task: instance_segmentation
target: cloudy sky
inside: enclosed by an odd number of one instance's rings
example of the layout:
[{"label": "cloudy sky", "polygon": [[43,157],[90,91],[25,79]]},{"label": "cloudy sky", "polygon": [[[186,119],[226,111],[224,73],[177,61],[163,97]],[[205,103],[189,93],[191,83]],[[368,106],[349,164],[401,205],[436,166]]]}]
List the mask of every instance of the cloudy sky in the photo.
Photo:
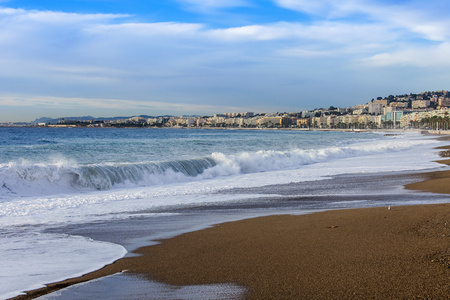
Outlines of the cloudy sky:
[{"label": "cloudy sky", "polygon": [[450,89],[450,2],[438,0],[209,0],[0,0],[0,121],[30,121],[42,116],[53,117],[90,115],[101,117],[122,115],[207,114],[238,111],[271,112],[297,111],[330,106],[350,106],[367,102],[376,97],[434,90]]}]

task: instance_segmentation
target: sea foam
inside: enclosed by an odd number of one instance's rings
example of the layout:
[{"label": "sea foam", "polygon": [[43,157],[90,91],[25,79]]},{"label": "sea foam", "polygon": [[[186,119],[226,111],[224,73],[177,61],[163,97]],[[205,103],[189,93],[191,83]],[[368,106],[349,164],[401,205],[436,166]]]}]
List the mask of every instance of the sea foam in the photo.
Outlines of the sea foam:
[{"label": "sea foam", "polygon": [[90,271],[96,270],[102,267],[106,264],[125,255],[126,251],[124,247],[114,244],[95,241],[87,238],[81,237],[58,234],[51,234],[30,233],[26,234],[16,234],[2,238],[2,243],[0,243],[0,252],[2,255],[0,262],[0,298],[4,299],[16,296],[24,291],[24,289],[30,290],[44,287],[43,283],[49,283],[61,281],[67,278],[65,274],[71,274],[71,276],[80,276]]},{"label": "sea foam", "polygon": [[108,163],[81,165],[65,160],[59,162],[37,163],[30,163],[26,161],[9,163],[0,165],[0,200],[20,196],[51,195],[65,193],[76,193],[86,191],[118,189],[118,188],[150,186],[202,180],[225,176],[294,169],[313,164],[335,161],[341,159],[404,151],[417,147],[430,144],[430,140],[412,140],[393,139],[389,140],[364,142],[351,145],[337,146],[315,149],[292,149],[284,151],[264,150],[253,152],[244,152],[233,154],[227,154],[216,152],[207,157],[189,159],[158,162],[128,163]]}]

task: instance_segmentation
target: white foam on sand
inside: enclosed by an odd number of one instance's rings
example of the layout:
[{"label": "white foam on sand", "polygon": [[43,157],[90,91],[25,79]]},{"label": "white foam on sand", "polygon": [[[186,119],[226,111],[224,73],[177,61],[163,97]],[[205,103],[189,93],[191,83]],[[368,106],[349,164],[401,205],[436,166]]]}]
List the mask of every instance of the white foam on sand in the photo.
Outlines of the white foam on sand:
[{"label": "white foam on sand", "polygon": [[58,234],[46,234],[35,233],[31,234],[23,234],[3,237],[0,246],[0,253],[2,253],[2,258],[0,261],[0,298],[4,299],[16,296],[26,290],[31,290],[44,287],[43,283],[49,283],[56,282],[69,278],[66,276],[75,277],[96,270],[113,261],[124,256],[127,252],[124,247],[114,244],[96,241],[83,237]]}]

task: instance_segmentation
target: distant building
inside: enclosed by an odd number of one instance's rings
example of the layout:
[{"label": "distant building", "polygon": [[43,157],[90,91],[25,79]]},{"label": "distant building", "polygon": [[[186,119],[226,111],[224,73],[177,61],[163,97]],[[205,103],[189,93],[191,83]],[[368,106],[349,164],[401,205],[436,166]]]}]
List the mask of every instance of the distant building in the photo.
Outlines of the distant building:
[{"label": "distant building", "polygon": [[313,116],[313,113],[310,111],[302,111],[301,113],[301,117],[303,118],[307,118]]},{"label": "distant building", "polygon": [[385,107],[389,105],[389,100],[385,99],[382,99],[378,100],[374,100],[373,103],[378,103],[382,104],[383,107]]},{"label": "distant building", "polygon": [[298,119],[297,120],[297,126],[301,128],[309,127],[310,125],[310,120],[312,119],[308,118],[300,118]]},{"label": "distant building", "polygon": [[385,121],[400,122],[403,115],[403,111],[401,110],[391,110],[393,111],[385,112],[387,113],[383,116],[382,121]]},{"label": "distant building", "polygon": [[196,125],[200,127],[201,126],[202,126],[208,122],[205,120],[206,119],[200,118],[196,120]]},{"label": "distant building", "polygon": [[409,103],[407,102],[392,102],[388,105],[391,107],[406,108],[408,108]]},{"label": "distant building", "polygon": [[326,119],[326,122],[327,126],[332,127],[337,125],[338,123],[339,125],[339,117],[338,117],[334,115],[330,116],[329,115]]},{"label": "distant building", "polygon": [[65,119],[63,118],[57,122],[57,124],[66,125],[75,125],[81,122],[78,121],[76,120]]},{"label": "distant building", "polygon": [[292,119],[289,117],[282,117],[281,120],[281,126],[284,127],[288,127],[292,126],[293,122],[292,124]]},{"label": "distant building", "polygon": [[352,114],[355,115],[360,115],[367,112],[367,110],[365,109],[355,109],[357,110],[353,110]]},{"label": "distant building", "polygon": [[440,107],[450,107],[450,98],[442,97],[440,97],[438,103]]},{"label": "distant building", "polygon": [[134,123],[138,123],[142,124],[147,122],[147,119],[142,117],[132,117],[126,120],[129,122]]},{"label": "distant building", "polygon": [[322,128],[323,126],[324,124],[325,126],[326,120],[324,116],[320,116],[322,117],[313,117],[312,120],[312,124],[314,127],[318,127]]},{"label": "distant building", "polygon": [[282,117],[265,117],[260,120],[260,125],[267,127],[277,127],[281,126]]},{"label": "distant building", "polygon": [[429,107],[430,105],[430,100],[415,100],[411,102],[412,109],[425,108]]},{"label": "distant building", "polygon": [[371,101],[373,102],[369,102],[368,107],[368,113],[370,114],[379,115],[383,113],[383,104],[379,102],[377,102]]}]

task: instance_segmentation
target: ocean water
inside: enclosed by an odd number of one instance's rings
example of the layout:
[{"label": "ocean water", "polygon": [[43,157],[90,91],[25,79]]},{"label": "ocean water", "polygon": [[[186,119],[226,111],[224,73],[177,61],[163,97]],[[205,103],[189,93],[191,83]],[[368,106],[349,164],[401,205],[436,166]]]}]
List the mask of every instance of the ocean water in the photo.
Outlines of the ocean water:
[{"label": "ocean water", "polygon": [[[128,224],[138,218],[155,238],[164,235],[157,230],[165,222],[189,215],[189,229],[222,220],[219,215],[229,211],[241,216],[246,214],[246,208],[252,207],[265,212],[284,207],[286,212],[295,207],[296,213],[322,209],[443,202],[449,201],[444,197],[404,191],[394,184],[387,189],[373,188],[360,190],[356,184],[349,190],[349,180],[341,180],[346,183],[340,186],[333,176],[354,176],[350,178],[371,178],[375,174],[388,174],[445,168],[434,161],[438,158],[436,147],[446,143],[414,132],[404,132],[394,135],[386,135],[381,132],[337,132],[258,130],[143,129],[58,128],[0,128],[0,257],[0,299],[12,297],[24,291],[39,288],[45,284],[84,274],[97,269],[125,255],[139,243],[125,235],[121,237],[118,228],[115,236],[113,224]],[[100,228],[106,224],[109,230],[100,235],[79,233],[76,228],[84,228],[88,223],[91,228]],[[383,193],[408,195],[390,201],[388,196],[379,198]],[[172,229],[172,235],[185,227],[182,222]],[[198,216],[199,222],[192,221],[192,215]],[[363,197],[369,195],[374,195],[369,200]]]}]

